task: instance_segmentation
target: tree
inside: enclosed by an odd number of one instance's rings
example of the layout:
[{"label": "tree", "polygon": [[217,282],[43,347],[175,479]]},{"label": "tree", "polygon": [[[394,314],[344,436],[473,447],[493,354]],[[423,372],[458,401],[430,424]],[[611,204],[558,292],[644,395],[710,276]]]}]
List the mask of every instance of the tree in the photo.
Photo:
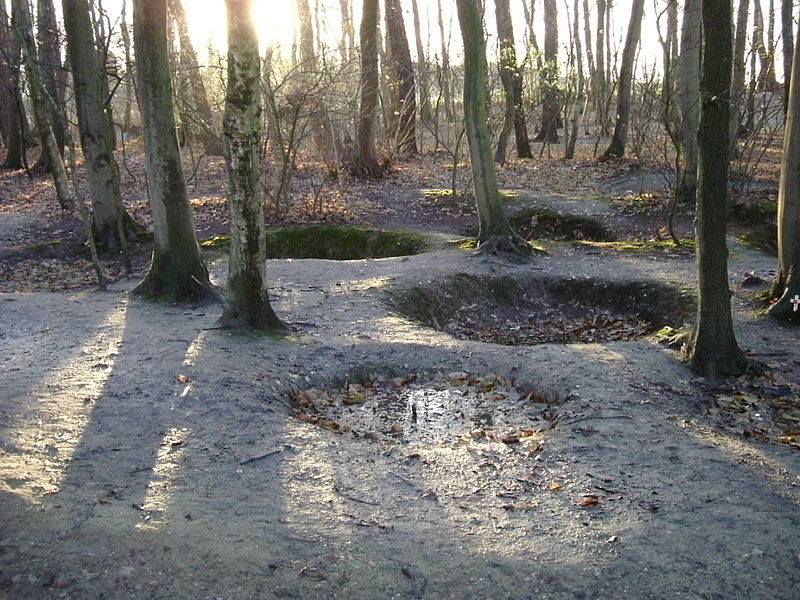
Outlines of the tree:
[{"label": "tree", "polygon": [[259,98],[261,77],[257,35],[251,16],[252,0],[226,0],[228,16],[228,63],[224,126],[225,155],[231,226],[231,242],[227,286],[228,297],[220,323],[226,327],[278,332],[286,329],[271,307],[265,285],[266,243],[264,233],[263,195],[260,178],[261,107]]},{"label": "tree", "polygon": [[169,302],[186,301],[206,297],[211,286],[197,241],[180,156],[176,128],[167,50],[167,13],[166,0],[133,0],[133,31],[137,85],[145,146],[149,196],[154,220],[155,246],[147,274],[134,290],[135,294],[151,299]]},{"label": "tree", "polygon": [[730,0],[702,0],[703,56],[701,83],[701,115],[698,133],[699,155],[699,181],[696,220],[696,243],[698,278],[698,311],[696,323],[682,354],[695,371],[706,377],[715,378],[739,374],[747,366],[747,362],[735,339],[731,311],[731,295],[728,283],[726,231],[727,191],[729,163],[729,116],[732,50],[731,29],[732,13]]},{"label": "tree", "polygon": [[11,29],[6,8],[5,2],[0,0],[0,128],[6,148],[6,156],[2,168],[13,169],[21,169],[24,165],[24,138],[23,123],[25,118],[22,112],[23,107],[20,88],[20,46]]},{"label": "tree", "polygon": [[375,145],[375,128],[379,95],[379,82],[377,37],[379,5],[378,0],[364,0],[360,28],[361,60],[360,108],[357,138],[357,150],[353,167],[354,174],[364,176],[379,176],[382,170],[376,158]]},{"label": "tree", "polygon": [[428,75],[429,71],[427,62],[421,33],[420,16],[417,0],[411,0],[414,27],[418,69],[417,70],[417,86],[419,90],[421,119],[425,123],[430,123],[432,120],[432,115],[430,103],[429,84]]},{"label": "tree", "polygon": [[632,0],[631,15],[621,61],[618,89],[617,113],[614,132],[609,146],[600,158],[621,157],[625,154],[631,107],[631,99],[634,70],[636,55],[641,36],[641,26],[644,9],[644,0]]},{"label": "tree", "polygon": [[414,71],[400,3],[400,0],[385,0],[385,16],[387,41],[389,50],[392,96],[392,110],[394,117],[392,121],[392,129],[396,142],[397,149],[401,154],[418,154],[416,139],[416,88]]},{"label": "tree", "polygon": [[[44,88],[50,100],[46,104],[59,153],[63,156],[65,144],[65,137],[66,117],[64,113],[65,99],[64,73],[61,61],[60,39],[53,0],[37,0],[37,39],[39,63]],[[51,170],[47,152],[42,151],[34,169],[46,172]]]},{"label": "tree", "polygon": [[793,65],[794,46],[793,33],[793,0],[781,0],[781,32],[783,59],[784,83],[784,112],[788,111],[788,105],[790,94],[790,84]]},{"label": "tree", "polygon": [[480,0],[457,0],[456,4],[462,34],[464,50],[464,90],[463,94],[464,120],[470,155],[473,185],[479,219],[479,252],[529,253],[528,245],[511,228],[501,205],[495,168],[491,152],[491,144],[487,121],[487,85],[486,44],[482,23],[482,12],[479,6]]},{"label": "tree", "polygon": [[175,23],[180,44],[179,61],[188,79],[197,118],[195,120],[200,127],[200,140],[206,154],[218,156],[223,154],[222,144],[215,131],[213,114],[206,89],[188,28],[185,11],[181,0],[169,0],[168,5],[169,12]]},{"label": "tree", "polygon": [[509,0],[495,0],[499,48],[499,63],[500,75],[504,90],[505,106],[504,125],[500,136],[498,140],[495,155],[495,161],[502,165],[505,161],[507,139],[513,127],[515,134],[517,158],[532,158],[525,117],[522,97],[523,87],[522,75],[516,59],[514,36]]},{"label": "tree", "polygon": [[768,309],[768,314],[778,317],[787,317],[800,322],[800,310],[797,303],[792,302],[800,295],[800,42],[800,29],[798,29],[798,42],[794,43],[789,99],[786,120],[778,202],[778,232],[779,270],[772,293],[777,301]]},{"label": "tree", "polygon": [[56,190],[57,199],[61,208],[66,210],[72,206],[73,200],[62,158],[53,132],[50,113],[47,107],[48,98],[42,80],[39,68],[38,55],[33,33],[33,29],[29,6],[27,0],[12,0],[12,28],[22,48],[22,55],[29,86],[31,106],[42,143],[43,149],[47,153]]},{"label": "tree", "polygon": [[581,118],[586,105],[581,36],[580,29],[580,9],[579,0],[574,0],[573,7],[573,25],[572,29],[573,43],[569,62],[574,63],[576,83],[574,96],[571,107],[568,111],[565,129],[565,151],[564,158],[573,159],[575,154],[575,150]]},{"label": "tree", "polygon": [[694,201],[697,185],[697,133],[700,111],[700,95],[699,90],[702,35],[701,21],[702,15],[701,0],[685,0],[680,45],[678,87],[678,100],[681,117],[681,142],[684,160],[676,186],[676,198],[686,201]]},{"label": "tree", "polygon": [[100,62],[90,17],[88,0],[63,0],[64,25],[67,36],[68,56],[71,68],[82,150],[85,158],[89,191],[92,203],[94,231],[97,241],[108,248],[117,248],[125,245],[127,237],[138,235],[142,229],[130,216],[124,208],[121,195],[119,172],[113,153],[112,133],[107,114],[105,87],[102,81],[104,74],[100,66]]},{"label": "tree", "polygon": [[732,75],[731,119],[730,126],[730,149],[732,156],[736,151],[736,141],[739,136],[744,113],[744,108],[746,69],[745,53],[746,49],[748,12],[750,0],[740,0],[737,12],[735,37],[734,41]]},{"label": "tree", "polygon": [[556,0],[545,0],[544,5],[545,32],[544,49],[544,64],[540,71],[540,78],[544,96],[543,98],[542,123],[536,139],[540,141],[546,141],[550,143],[558,143],[558,122],[560,107],[558,93],[558,20]]}]

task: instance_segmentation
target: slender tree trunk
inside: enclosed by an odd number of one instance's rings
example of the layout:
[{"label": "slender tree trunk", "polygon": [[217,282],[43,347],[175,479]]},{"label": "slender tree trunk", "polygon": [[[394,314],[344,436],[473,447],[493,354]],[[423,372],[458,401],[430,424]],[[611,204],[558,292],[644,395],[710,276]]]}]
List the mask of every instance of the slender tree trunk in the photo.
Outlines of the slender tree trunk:
[{"label": "slender tree trunk", "polygon": [[607,83],[606,76],[606,63],[610,61],[610,56],[606,62],[605,41],[607,36],[605,23],[606,21],[606,15],[609,9],[607,0],[597,0],[596,51],[596,68],[594,72],[593,83],[593,92],[595,100],[595,119],[599,122],[602,137],[608,135],[609,131],[609,125],[608,116],[606,110]]},{"label": "slender tree trunk", "polygon": [[375,145],[375,130],[377,115],[379,88],[378,53],[377,35],[378,25],[379,0],[364,0],[362,10],[362,16],[360,28],[361,62],[360,111],[357,139],[357,156],[353,169],[355,174],[365,176],[379,176],[382,170],[376,158]]},{"label": "slender tree trunk", "polygon": [[445,111],[445,115],[448,122],[454,121],[454,102],[453,95],[451,91],[450,80],[449,45],[449,35],[446,33],[442,8],[442,0],[437,0],[437,20],[439,31],[441,48],[440,75],[440,84]]},{"label": "slender tree trunk", "polygon": [[195,51],[188,28],[185,11],[181,0],[169,0],[168,8],[175,21],[180,46],[179,61],[183,67],[188,79],[194,106],[197,116],[196,120],[201,128],[200,140],[206,153],[210,155],[221,156],[223,152],[223,145],[216,133],[214,125],[214,117]]},{"label": "slender tree trunk", "polygon": [[11,169],[21,169],[24,165],[24,139],[22,122],[24,118],[20,110],[22,103],[20,87],[20,46],[11,29],[5,3],[0,0],[0,118],[3,124],[3,136],[6,147],[6,156],[2,168]]},{"label": "slender tree trunk", "polygon": [[731,311],[731,295],[728,283],[726,231],[727,191],[729,159],[728,148],[732,46],[731,41],[731,0],[702,0],[703,60],[701,82],[701,118],[698,137],[700,151],[699,162],[699,181],[696,226],[698,285],[698,317],[693,331],[684,351],[684,356],[696,372],[710,378],[724,377],[740,373],[748,364],[735,339]]},{"label": "slender tree trunk", "polygon": [[478,249],[485,252],[528,252],[527,244],[516,235],[508,222],[500,202],[496,173],[491,153],[491,142],[487,122],[486,64],[485,39],[482,23],[482,15],[477,0],[456,0],[465,51],[464,62],[464,120],[471,160],[473,184],[479,219]]},{"label": "slender tree trunk", "polygon": [[739,0],[736,21],[736,27],[733,52],[731,114],[730,130],[730,152],[733,157],[736,153],[736,141],[740,134],[741,125],[744,117],[745,101],[746,65],[745,57],[747,38],[748,9],[751,0]]},{"label": "slender tree trunk", "polygon": [[72,193],[69,184],[63,161],[54,135],[47,108],[47,95],[44,87],[39,69],[36,45],[34,39],[30,12],[27,0],[12,0],[12,26],[22,48],[22,55],[29,86],[31,105],[44,149],[47,153],[50,164],[58,201],[62,209],[69,209],[73,203]]},{"label": "slender tree trunk", "polygon": [[398,151],[403,154],[413,155],[418,153],[416,137],[416,87],[415,76],[401,7],[400,0],[385,0],[385,17],[391,68],[394,105],[393,112],[396,116],[393,128]]},{"label": "slender tree trunk", "polygon": [[560,108],[558,85],[559,80],[558,69],[558,28],[557,5],[556,0],[544,0],[545,39],[544,44],[544,65],[540,72],[540,81],[543,91],[543,105],[541,126],[536,139],[550,143],[558,143],[558,123]]},{"label": "slender tree trunk", "polygon": [[[64,97],[65,99],[64,71],[61,60],[60,43],[60,37],[52,0],[37,0],[37,39],[39,64],[44,88],[49,98],[46,104],[59,152],[63,158],[65,143],[65,130],[66,122]],[[51,169],[47,152],[43,151],[40,155],[35,168],[48,173]]]},{"label": "slender tree trunk", "polygon": [[251,16],[252,0],[226,0],[228,15],[228,76],[224,124],[225,156],[231,224],[231,241],[227,289],[229,300],[221,318],[221,324],[227,327],[278,332],[286,329],[271,307],[265,286],[266,282],[265,264],[266,256],[265,229],[260,175],[261,165],[260,143],[261,139],[260,60],[257,35]]},{"label": "slender tree trunk", "polygon": [[340,44],[340,53],[343,64],[349,62],[353,57],[355,34],[353,20],[352,0],[340,0],[340,8],[342,23],[342,30]]},{"label": "slender tree trunk", "polygon": [[791,81],[794,50],[793,29],[793,0],[781,0],[781,30],[782,46],[784,81],[784,112],[788,111],[788,106],[790,94],[790,85]]},{"label": "slender tree trunk", "polygon": [[754,18],[755,24],[754,33],[755,47],[759,60],[760,73],[758,79],[763,89],[768,89],[773,90],[777,88],[777,84],[774,66],[770,50],[772,45],[771,38],[768,40],[769,48],[764,38],[765,30],[763,15],[761,5],[761,0],[754,0]]},{"label": "slender tree trunk", "polygon": [[125,94],[125,100],[122,129],[123,132],[130,132],[132,125],[132,108],[134,97],[134,90],[133,81],[134,77],[133,68],[133,64],[131,58],[131,45],[127,19],[127,2],[123,2],[120,21],[120,28],[124,54],[125,66],[124,84]]},{"label": "slender tree trunk", "polygon": [[515,134],[517,158],[532,158],[532,153],[528,136],[523,104],[523,90],[522,73],[517,63],[513,27],[511,16],[509,0],[496,0],[495,4],[499,49],[500,54],[499,59],[500,75],[504,90],[505,106],[505,116],[503,130],[498,140],[495,155],[495,161],[501,164],[505,163],[507,139],[512,129]]},{"label": "slender tree trunk", "polygon": [[175,302],[207,297],[212,287],[197,242],[180,155],[176,131],[172,87],[169,71],[167,40],[167,11],[166,0],[133,0],[133,32],[138,96],[145,144],[148,191],[154,219],[155,246],[148,272],[133,292],[137,295],[166,302]]},{"label": "slender tree trunk", "polygon": [[574,0],[573,11],[573,34],[576,76],[577,81],[575,95],[569,114],[568,122],[565,128],[565,159],[573,159],[575,155],[575,148],[586,101],[581,38],[580,29],[580,7],[579,0]]},{"label": "slender tree trunk", "polygon": [[67,34],[68,55],[72,72],[82,151],[85,159],[90,196],[92,201],[94,230],[98,242],[108,248],[117,248],[123,246],[126,240],[121,239],[120,228],[123,236],[135,235],[142,230],[125,211],[122,201],[118,168],[112,150],[113,133],[109,128],[105,108],[104,89],[98,55],[89,14],[88,0],[63,0],[64,23]]},{"label": "slender tree trunk", "polygon": [[583,0],[583,9],[584,13],[583,24],[585,47],[586,47],[587,65],[588,73],[592,76],[595,71],[595,65],[592,41],[590,18],[590,9],[588,0]]},{"label": "slender tree trunk", "polygon": [[[796,322],[800,322],[800,274],[800,44],[795,42],[792,63],[791,84],[785,129],[778,202],[778,231],[779,269],[773,292],[776,303],[771,306],[767,313],[773,316],[787,317]],[[798,28],[798,41],[800,41],[800,28]]]},{"label": "slender tree trunk", "polygon": [[630,20],[625,45],[623,50],[618,87],[617,117],[611,142],[601,158],[622,157],[625,153],[630,116],[632,87],[636,55],[641,36],[641,28],[644,6],[644,0],[633,0]]},{"label": "slender tree trunk", "polygon": [[419,93],[420,103],[420,115],[423,122],[428,123],[432,122],[432,114],[430,102],[429,83],[429,68],[425,53],[421,32],[420,17],[417,0],[412,0],[412,9],[415,37],[417,56],[417,88]]},{"label": "slender tree trunk", "polygon": [[679,175],[676,192],[677,198],[683,201],[694,201],[697,187],[698,150],[697,141],[697,132],[700,114],[700,77],[702,30],[702,0],[685,0],[680,47],[678,87],[678,98],[681,116],[681,135],[684,163]]}]

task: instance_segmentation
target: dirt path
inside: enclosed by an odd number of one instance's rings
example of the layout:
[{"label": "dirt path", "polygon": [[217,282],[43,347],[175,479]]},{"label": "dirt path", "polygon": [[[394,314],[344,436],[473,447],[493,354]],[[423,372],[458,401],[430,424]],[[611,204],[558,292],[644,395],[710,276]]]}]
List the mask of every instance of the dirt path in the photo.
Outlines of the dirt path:
[{"label": "dirt path", "polygon": [[[387,286],[459,273],[654,278],[692,285],[692,258],[589,253],[562,244],[526,265],[475,260],[458,251],[443,251],[405,258],[331,263],[317,260],[270,261],[269,275],[277,312],[298,330],[286,341],[237,335],[213,329],[217,307],[159,307],[128,298],[128,282],[109,292],[0,294],[0,598],[221,598],[474,599],[483,598],[795,598],[800,596],[800,455],[788,446],[755,441],[707,427],[698,383],[669,350],[649,340],[593,345],[510,347],[458,340],[394,316],[380,300]],[[296,420],[288,405],[290,390],[356,379],[356,373],[437,373],[496,374],[568,401],[558,408],[560,421],[527,444],[477,443],[462,430],[423,446],[354,438]],[[739,292],[734,303],[742,346],[798,364],[799,333],[755,317],[749,297]],[[774,259],[738,248],[732,254],[733,279],[774,267]],[[211,267],[215,278],[223,281],[225,264],[220,260]]]}]

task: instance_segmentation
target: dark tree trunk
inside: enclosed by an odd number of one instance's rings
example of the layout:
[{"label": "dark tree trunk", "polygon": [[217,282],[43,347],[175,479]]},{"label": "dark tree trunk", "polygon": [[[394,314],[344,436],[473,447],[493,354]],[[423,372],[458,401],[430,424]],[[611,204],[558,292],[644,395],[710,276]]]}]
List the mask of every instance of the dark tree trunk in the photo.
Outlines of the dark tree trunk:
[{"label": "dark tree trunk", "polygon": [[731,156],[735,155],[736,149],[736,141],[739,136],[742,123],[744,117],[745,103],[746,61],[745,57],[747,38],[748,9],[750,0],[740,0],[737,12],[733,54],[732,75],[731,119],[730,124],[730,148]]},{"label": "dark tree trunk", "polygon": [[633,0],[626,40],[622,55],[618,87],[618,94],[617,113],[614,132],[609,146],[601,158],[621,157],[625,154],[631,107],[632,86],[637,50],[641,36],[641,26],[644,8],[644,0]]},{"label": "dark tree trunk", "polygon": [[496,18],[500,56],[499,61],[500,75],[504,90],[505,104],[505,121],[500,139],[498,139],[495,155],[495,161],[504,165],[506,152],[507,138],[512,128],[515,135],[517,158],[532,158],[532,153],[528,136],[523,104],[523,87],[522,74],[516,59],[514,36],[509,0],[495,0]]},{"label": "dark tree trunk", "polygon": [[260,142],[261,138],[260,60],[257,35],[251,16],[252,0],[226,0],[228,15],[228,73],[224,125],[225,156],[231,224],[231,244],[227,285],[228,300],[220,321],[224,327],[276,332],[284,331],[285,327],[271,308],[265,284],[266,243],[264,233],[263,193],[260,180],[261,166]]},{"label": "dark tree trunk", "polygon": [[420,17],[417,0],[412,0],[412,10],[416,45],[418,70],[417,71],[417,87],[420,100],[420,115],[423,122],[429,124],[432,120],[432,113],[430,101],[429,66],[426,57],[421,32]]},{"label": "dark tree trunk", "polygon": [[698,282],[698,311],[696,324],[684,350],[684,356],[696,372],[710,378],[724,377],[741,373],[747,362],[737,343],[734,333],[731,311],[731,295],[728,283],[726,231],[727,191],[729,160],[729,114],[732,50],[731,37],[731,0],[702,0],[703,60],[701,82],[701,117],[698,135],[699,149],[699,181],[696,224],[696,235]]},{"label": "dark tree trunk", "polygon": [[97,242],[108,248],[118,248],[124,246],[126,240],[120,236],[136,235],[142,228],[136,224],[124,209],[120,189],[119,171],[113,153],[113,133],[110,129],[106,112],[105,90],[102,82],[103,76],[89,14],[89,0],[63,0],[64,23],[67,36],[68,57],[71,66],[82,151],[85,159],[86,170],[93,210],[93,222]]},{"label": "dark tree trunk", "polygon": [[605,23],[607,13],[609,9],[607,0],[597,0],[596,53],[596,68],[594,72],[592,85],[594,98],[595,112],[595,117],[600,126],[601,135],[606,136],[609,132],[609,125],[607,111],[607,90],[606,63],[610,61],[610,56],[606,62],[605,43],[607,35]]},{"label": "dark tree trunk", "polygon": [[[65,113],[65,72],[62,66],[60,37],[54,9],[53,0],[37,0],[37,38],[39,62],[43,85],[49,98],[47,106],[54,135],[60,154],[64,156],[66,118]],[[43,151],[40,155],[35,168],[48,173],[51,168],[47,153]]]},{"label": "dark tree trunk", "polygon": [[0,2],[0,120],[2,124],[3,139],[6,146],[6,156],[2,168],[13,169],[24,168],[24,144],[23,123],[24,117],[20,110],[22,106],[20,87],[20,46],[11,29],[5,2]]},{"label": "dark tree trunk", "polygon": [[481,12],[475,0],[456,0],[465,51],[464,62],[464,120],[471,161],[473,184],[479,220],[478,250],[489,252],[528,252],[527,244],[516,235],[508,222],[500,202],[496,173],[491,153],[491,143],[487,121],[487,70],[485,49],[486,45]]},{"label": "dark tree trunk", "polygon": [[397,149],[402,154],[413,155],[418,153],[416,137],[416,88],[415,77],[406,30],[401,9],[400,0],[385,0],[385,15],[387,40],[391,64],[390,69],[392,81],[393,112],[396,116],[392,127]]},{"label": "dark tree trunk", "polygon": [[697,187],[698,150],[697,143],[697,133],[700,111],[700,98],[699,87],[701,58],[702,30],[701,23],[702,13],[701,0],[685,0],[680,47],[678,87],[678,98],[681,116],[681,144],[683,151],[683,163],[676,185],[676,197],[684,202],[694,201]]},{"label": "dark tree trunk", "polygon": [[148,190],[154,219],[155,247],[148,273],[135,289],[134,293],[151,299],[169,302],[185,301],[207,297],[211,285],[197,242],[178,145],[167,50],[167,13],[166,0],[133,0],[133,32],[138,95],[145,143]]},{"label": "dark tree trunk", "polygon": [[382,172],[376,157],[375,146],[375,128],[377,116],[379,89],[378,50],[377,38],[378,24],[379,0],[364,0],[362,10],[362,16],[360,28],[361,64],[360,108],[357,138],[357,154],[353,167],[354,174],[368,177],[377,176]]},{"label": "dark tree trunk", "polygon": [[788,111],[788,106],[790,94],[790,85],[791,81],[794,50],[793,29],[793,0],[781,0],[781,31],[783,62],[784,80],[784,111]]},{"label": "dark tree trunk", "polygon": [[540,80],[543,91],[543,106],[541,127],[537,135],[536,139],[540,141],[546,141],[550,143],[558,143],[558,122],[560,110],[558,87],[559,80],[558,71],[558,29],[557,6],[556,0],[544,0],[545,39],[544,44],[544,65],[540,72]]}]

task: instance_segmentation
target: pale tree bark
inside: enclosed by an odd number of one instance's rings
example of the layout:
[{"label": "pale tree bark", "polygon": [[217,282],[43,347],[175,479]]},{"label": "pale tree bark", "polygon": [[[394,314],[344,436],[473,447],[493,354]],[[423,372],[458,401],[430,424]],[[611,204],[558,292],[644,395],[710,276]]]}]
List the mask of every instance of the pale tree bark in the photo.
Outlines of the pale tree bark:
[{"label": "pale tree bark", "polygon": [[453,121],[454,117],[454,99],[451,92],[450,77],[449,46],[449,33],[446,32],[442,7],[442,0],[437,0],[437,21],[440,39],[440,48],[441,52],[439,72],[440,87],[447,121]]},{"label": "pale tree bark", "polygon": [[676,191],[677,198],[683,201],[694,201],[697,187],[698,150],[697,141],[697,132],[700,114],[700,77],[702,30],[702,0],[685,0],[684,5],[678,69],[678,100],[681,117],[681,139],[683,159],[683,165],[678,176]]},{"label": "pale tree bark", "polygon": [[205,152],[210,155],[219,156],[223,155],[223,145],[215,130],[213,113],[194,47],[190,36],[185,12],[181,0],[168,0],[169,13],[173,18],[177,29],[180,48],[178,59],[188,79],[196,118],[192,119],[199,125],[201,131],[199,137]]},{"label": "pale tree bark", "polygon": [[698,137],[700,151],[699,162],[699,182],[696,221],[696,255],[698,275],[698,308],[697,321],[683,352],[684,357],[696,372],[711,379],[739,374],[746,367],[747,362],[735,339],[731,310],[731,295],[728,283],[726,231],[727,191],[729,162],[728,135],[731,71],[731,0],[702,0],[703,60],[701,80],[701,118]]},{"label": "pale tree bark", "polygon": [[43,84],[40,71],[29,6],[27,0],[12,0],[12,27],[22,49],[22,54],[29,87],[31,106],[44,149],[47,153],[56,190],[57,199],[62,209],[69,209],[73,203],[73,199],[64,165],[53,131],[47,104],[47,93]]},{"label": "pale tree bark", "polygon": [[417,86],[419,92],[420,102],[420,115],[423,122],[428,123],[432,121],[432,113],[430,104],[429,83],[429,68],[426,58],[424,46],[421,33],[420,15],[417,0],[411,0],[414,27],[418,69]]},{"label": "pale tree bark", "polygon": [[228,275],[226,287],[228,298],[220,323],[226,327],[276,332],[284,331],[285,327],[275,314],[270,304],[266,288],[266,246],[264,232],[263,192],[260,179],[261,167],[260,141],[261,137],[260,60],[256,30],[251,16],[252,0],[226,0],[228,19],[228,72],[224,124],[225,158],[231,226],[231,242]]},{"label": "pale tree bark", "polygon": [[732,96],[731,100],[730,123],[729,129],[730,133],[730,152],[733,157],[736,152],[736,141],[739,136],[744,116],[745,104],[746,62],[745,58],[747,38],[748,8],[751,0],[739,0],[737,11],[735,36],[734,41],[731,92]]},{"label": "pale tree bark", "polygon": [[572,30],[573,40],[573,49],[576,73],[576,88],[574,97],[569,110],[565,131],[565,149],[564,158],[573,159],[575,155],[575,149],[584,109],[586,103],[581,36],[580,29],[580,7],[579,0],[574,0],[573,9],[573,26]]},{"label": "pale tree bark", "polygon": [[355,42],[355,34],[353,20],[352,0],[340,0],[340,8],[342,23],[342,30],[340,42],[340,55],[343,63],[349,62],[353,57]]},{"label": "pale tree bark", "polygon": [[129,28],[127,17],[127,2],[123,2],[120,19],[120,31],[123,44],[125,67],[124,79],[125,99],[123,118],[122,131],[127,132],[131,130],[132,124],[132,107],[134,98],[133,73],[133,63],[131,57],[131,46]]},{"label": "pale tree bark", "polygon": [[[37,0],[37,34],[38,56],[43,85],[49,97],[47,108],[52,126],[53,132],[60,154],[64,155],[66,118],[65,113],[65,74],[61,59],[61,50],[59,30],[57,24],[53,0]],[[35,168],[48,173],[51,169],[47,152],[42,151]]]},{"label": "pale tree bark", "polygon": [[67,36],[68,56],[71,68],[82,150],[85,159],[86,171],[93,212],[93,223],[96,240],[107,248],[113,249],[125,246],[127,237],[134,236],[142,230],[124,209],[121,196],[119,172],[112,150],[113,133],[110,129],[106,112],[106,99],[102,82],[103,77],[89,13],[88,0],[63,0],[64,24]]},{"label": "pale tree bark", "polygon": [[559,139],[558,132],[558,121],[560,109],[558,86],[559,77],[558,72],[558,21],[556,0],[544,0],[545,37],[544,42],[544,64],[540,71],[540,82],[543,92],[543,102],[541,127],[536,137],[537,140],[552,143],[558,143]]},{"label": "pale tree bark", "polygon": [[792,302],[800,297],[800,43],[800,27],[793,54],[790,92],[786,120],[778,200],[778,230],[779,270],[772,294],[776,301],[767,312],[773,316],[786,317],[796,322],[800,322],[800,303]]},{"label": "pale tree bark", "polygon": [[790,94],[790,85],[791,81],[794,50],[793,29],[793,0],[781,0],[781,31],[782,47],[784,82],[784,112],[788,111],[788,105]]},{"label": "pale tree bark", "polygon": [[185,301],[207,297],[212,288],[197,242],[184,174],[181,163],[175,123],[172,86],[169,71],[167,41],[167,11],[166,0],[133,0],[133,31],[137,85],[145,148],[148,190],[154,221],[155,247],[147,274],[134,290],[135,294],[151,299],[168,302]]},{"label": "pale tree bark", "polygon": [[480,0],[456,0],[458,14],[464,46],[464,120],[470,155],[473,184],[479,221],[478,251],[492,253],[529,253],[528,245],[512,230],[501,205],[495,168],[491,151],[491,141],[487,121],[487,86],[486,43],[483,28]]},{"label": "pale tree bark", "polygon": [[583,24],[584,36],[586,51],[588,74],[593,75],[595,68],[594,55],[592,43],[592,39],[590,17],[590,9],[588,0],[583,0],[583,9],[584,13]]},{"label": "pale tree bark", "polygon": [[21,169],[24,165],[24,134],[21,91],[20,86],[20,45],[11,29],[5,2],[0,1],[0,120],[2,124],[3,139],[6,146],[6,156],[2,168],[11,169]]},{"label": "pale tree bark", "polygon": [[610,57],[606,60],[605,44],[607,35],[605,23],[609,8],[607,0],[597,0],[596,41],[596,66],[593,72],[592,86],[594,98],[595,118],[599,123],[601,136],[608,135],[610,129],[608,120],[606,99],[607,93],[606,62],[610,62]]},{"label": "pale tree bark", "polygon": [[628,129],[630,120],[632,85],[637,51],[641,37],[641,26],[644,8],[644,0],[632,0],[631,15],[621,61],[617,95],[618,95],[616,119],[614,132],[609,146],[603,154],[601,158],[620,157],[625,155]]},{"label": "pale tree bark", "polygon": [[777,85],[773,57],[770,51],[772,43],[770,38],[765,42],[765,29],[762,9],[761,0],[754,0],[754,35],[755,47],[759,60],[759,81],[761,86],[765,89],[775,90]]},{"label": "pale tree bark", "polygon": [[504,89],[505,111],[503,128],[498,140],[495,153],[495,161],[499,164],[505,164],[507,142],[512,129],[515,135],[517,158],[532,158],[532,153],[528,136],[523,103],[523,87],[522,74],[516,58],[514,34],[509,0],[495,0],[495,7],[499,49],[499,65],[501,81]]},{"label": "pale tree bark", "polygon": [[375,132],[379,94],[378,47],[378,42],[377,38],[379,13],[379,0],[364,0],[360,28],[361,62],[360,107],[357,137],[357,152],[352,170],[357,176],[376,177],[381,174],[382,170],[376,158],[375,143]]},{"label": "pale tree bark", "polygon": [[385,0],[385,13],[386,31],[389,53],[394,120],[392,124],[392,132],[396,142],[396,148],[402,154],[413,155],[418,153],[416,137],[416,88],[415,75],[401,7],[400,0]]}]

